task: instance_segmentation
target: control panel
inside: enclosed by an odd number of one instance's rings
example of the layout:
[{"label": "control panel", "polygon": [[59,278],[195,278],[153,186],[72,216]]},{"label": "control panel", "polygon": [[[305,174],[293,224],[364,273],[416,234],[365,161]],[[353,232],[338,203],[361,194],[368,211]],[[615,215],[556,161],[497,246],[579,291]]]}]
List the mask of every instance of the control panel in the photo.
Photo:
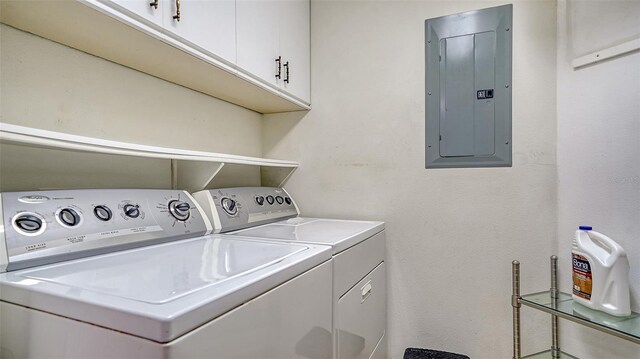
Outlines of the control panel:
[{"label": "control panel", "polygon": [[0,194],[4,233],[0,233],[0,272],[7,271],[136,247],[203,235],[211,231],[210,222],[202,213],[197,204],[187,192],[176,190],[65,190],[53,191],[9,192]]},{"label": "control panel", "polygon": [[194,198],[202,207],[212,223],[215,233],[222,233],[273,222],[298,216],[300,212],[289,194],[283,188],[263,187],[238,187],[201,191],[193,194]]}]

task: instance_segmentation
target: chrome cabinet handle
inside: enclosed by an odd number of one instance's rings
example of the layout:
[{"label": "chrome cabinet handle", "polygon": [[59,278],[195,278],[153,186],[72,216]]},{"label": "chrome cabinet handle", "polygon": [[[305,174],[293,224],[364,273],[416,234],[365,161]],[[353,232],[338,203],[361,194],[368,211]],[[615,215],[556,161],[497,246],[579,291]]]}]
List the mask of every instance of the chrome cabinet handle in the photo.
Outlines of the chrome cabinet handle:
[{"label": "chrome cabinet handle", "polygon": [[277,69],[275,77],[277,79],[281,79],[281,64],[282,66],[281,60],[281,56],[277,56],[279,57],[275,59],[275,61],[277,65]]},{"label": "chrome cabinet handle", "polygon": [[289,62],[287,61],[283,66],[285,69],[285,76],[284,81],[285,83],[289,83],[290,79],[289,66]]},{"label": "chrome cabinet handle", "polygon": [[158,9],[158,0],[154,0],[153,2],[149,3],[150,7],[153,7],[154,9]]},{"label": "chrome cabinet handle", "polygon": [[180,12],[180,0],[176,0],[176,13],[173,17],[173,19],[179,22],[181,17]]}]

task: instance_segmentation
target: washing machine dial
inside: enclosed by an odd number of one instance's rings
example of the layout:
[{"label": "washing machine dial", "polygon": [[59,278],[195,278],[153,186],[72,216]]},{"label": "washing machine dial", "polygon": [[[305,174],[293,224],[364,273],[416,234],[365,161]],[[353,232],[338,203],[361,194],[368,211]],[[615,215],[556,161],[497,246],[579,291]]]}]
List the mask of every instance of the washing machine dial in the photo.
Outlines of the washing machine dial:
[{"label": "washing machine dial", "polygon": [[58,221],[64,226],[70,227],[74,227],[80,224],[81,220],[80,214],[76,210],[67,207],[62,209],[58,211],[57,216]]},{"label": "washing machine dial", "polygon": [[99,205],[95,207],[94,208],[94,215],[100,220],[105,221],[109,221],[112,217],[112,213],[110,209],[105,205]]},{"label": "washing machine dial", "polygon": [[226,197],[221,200],[221,204],[223,209],[226,213],[230,215],[234,215],[237,214],[237,203],[235,200]]},{"label": "washing machine dial", "polygon": [[269,195],[266,198],[267,201],[269,205],[273,205],[275,200],[273,196]]},{"label": "washing machine dial", "polygon": [[139,205],[135,204],[125,204],[123,208],[124,213],[127,217],[132,218],[136,218],[140,216],[140,212]]},{"label": "washing machine dial", "polygon": [[261,206],[264,205],[265,198],[262,196],[257,196],[255,199],[257,204]]},{"label": "washing machine dial", "polygon": [[276,196],[275,198],[277,203],[281,205],[284,203],[284,200],[282,196]]},{"label": "washing machine dial", "polygon": [[190,216],[190,204],[186,202],[177,200],[173,200],[169,202],[168,207],[171,214],[174,218],[180,221],[186,221]]},{"label": "washing machine dial", "polygon": [[34,213],[22,213],[17,216],[13,219],[14,228],[19,232],[25,235],[36,235],[42,232],[45,228],[45,224],[44,219],[40,216]]}]

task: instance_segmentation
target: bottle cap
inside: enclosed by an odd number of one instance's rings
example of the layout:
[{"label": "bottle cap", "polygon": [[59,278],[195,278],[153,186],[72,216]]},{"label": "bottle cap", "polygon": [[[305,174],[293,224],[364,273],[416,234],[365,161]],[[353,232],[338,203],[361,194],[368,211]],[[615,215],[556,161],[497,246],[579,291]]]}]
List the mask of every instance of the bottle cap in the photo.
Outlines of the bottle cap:
[{"label": "bottle cap", "polygon": [[590,226],[579,226],[579,230],[586,230],[588,231],[594,229]]}]

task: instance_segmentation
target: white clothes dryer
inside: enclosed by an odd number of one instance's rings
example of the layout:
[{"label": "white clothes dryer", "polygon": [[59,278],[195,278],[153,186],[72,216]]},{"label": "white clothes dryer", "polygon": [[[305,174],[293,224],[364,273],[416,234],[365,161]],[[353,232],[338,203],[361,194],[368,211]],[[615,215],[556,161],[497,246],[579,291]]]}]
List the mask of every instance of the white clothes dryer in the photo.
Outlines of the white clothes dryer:
[{"label": "white clothes dryer", "polygon": [[253,187],[241,187],[202,191],[194,193],[194,197],[201,205],[214,226],[214,232],[235,236],[262,238],[282,243],[301,243],[332,246],[333,284],[333,335],[334,359],[386,358],[386,276],[384,259],[385,247],[384,222],[325,219],[301,217],[297,206],[290,195],[283,188]]},{"label": "white clothes dryer", "polygon": [[310,244],[288,244],[239,236],[209,235],[211,225],[189,193],[173,190],[77,190],[2,193],[0,200],[4,232],[0,233],[0,358],[43,357],[89,358],[172,358],[193,357],[230,358],[331,358],[331,289],[332,268],[330,247]]}]

